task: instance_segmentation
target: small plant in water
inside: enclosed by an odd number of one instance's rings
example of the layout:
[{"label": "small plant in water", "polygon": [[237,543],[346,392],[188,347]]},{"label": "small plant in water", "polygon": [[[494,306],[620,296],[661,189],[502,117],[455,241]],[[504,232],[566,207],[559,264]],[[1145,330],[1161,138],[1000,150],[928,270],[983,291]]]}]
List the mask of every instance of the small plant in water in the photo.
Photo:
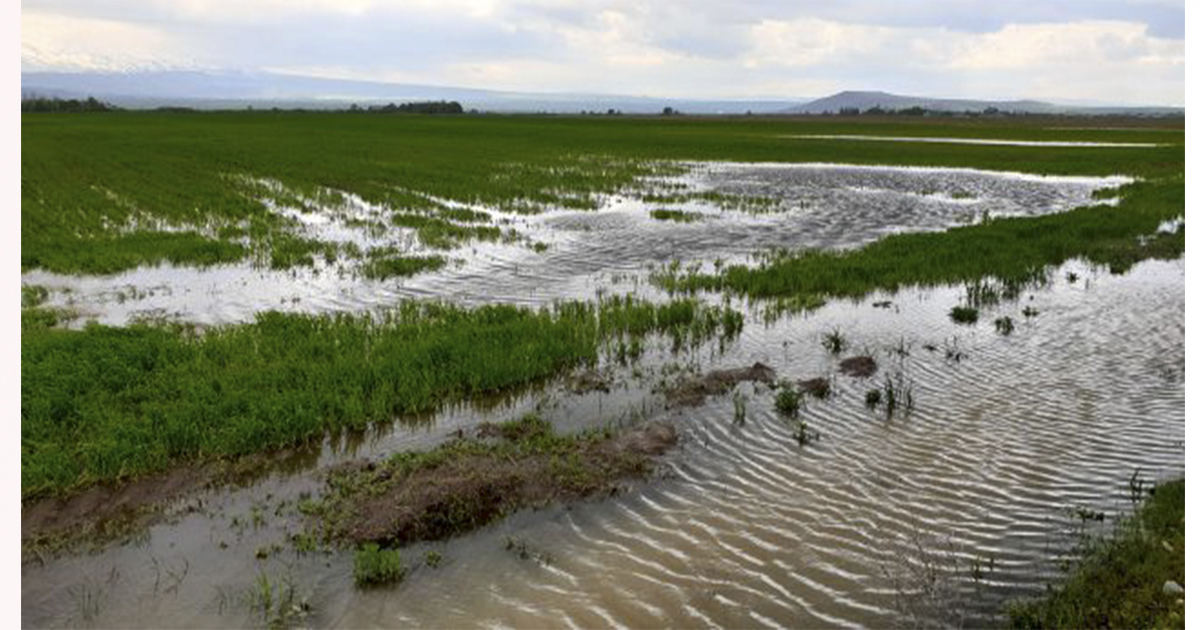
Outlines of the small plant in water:
[{"label": "small plant in water", "polygon": [[882,392],[878,389],[872,389],[866,392],[865,403],[869,409],[874,410],[879,405],[882,400]]},{"label": "small plant in water", "polygon": [[793,418],[798,414],[802,395],[792,387],[790,383],[786,383],[777,393],[775,399],[775,408],[778,412],[786,417]]},{"label": "small plant in water", "polygon": [[809,429],[807,423],[803,420],[798,420],[795,424],[792,436],[797,442],[798,445],[802,447],[817,439],[817,434]]},{"label": "small plant in water", "polygon": [[956,306],[951,309],[950,316],[955,323],[964,324],[974,324],[978,319],[978,311],[976,308],[960,306]]},{"label": "small plant in water", "polygon": [[548,566],[551,562],[551,557],[549,554],[541,553],[536,550],[524,539],[510,537],[506,537],[505,549],[513,553],[522,560],[527,560],[531,559]]},{"label": "small plant in water", "polygon": [[1079,276],[1074,272],[1068,272],[1066,276],[1067,282],[1073,284],[1078,281]]},{"label": "small plant in water", "polygon": [[1031,306],[1026,306],[1022,311],[1022,315],[1027,318],[1035,317],[1040,313],[1037,309]]},{"label": "small plant in water", "polygon": [[442,559],[441,553],[435,550],[431,550],[426,553],[425,559],[425,563],[428,567],[433,568],[440,566]]},{"label": "small plant in water", "polygon": [[841,353],[847,346],[847,342],[846,337],[842,334],[840,330],[835,328],[835,329],[824,334],[822,338],[822,346],[831,353],[836,355]]},{"label": "small plant in water", "polygon": [[995,320],[994,324],[997,332],[1004,336],[1008,336],[1013,332],[1014,326],[1012,318],[1008,316],[1004,316]]},{"label": "small plant in water", "polygon": [[893,379],[890,374],[886,378],[883,393],[885,408],[888,418],[892,417],[898,410],[903,409],[906,414],[910,413],[914,406],[914,402],[911,384],[905,383],[904,378],[898,375]]},{"label": "small plant in water", "polygon": [[259,616],[268,628],[285,628],[295,626],[310,614],[311,607],[307,598],[300,595],[293,580],[289,576],[285,576],[276,581],[264,573],[260,573],[255,580],[254,585],[248,594],[248,598],[251,609]]},{"label": "small plant in water", "polygon": [[381,549],[376,543],[368,543],[355,552],[354,569],[355,584],[361,587],[396,582],[402,580],[407,572],[401,562],[401,556],[399,550]]},{"label": "small plant in water", "polygon": [[944,354],[946,360],[951,362],[958,363],[967,357],[966,353],[962,351],[958,348],[958,342],[956,337],[953,342],[946,344]]},{"label": "small plant in water", "polygon": [[733,397],[734,407],[734,423],[740,426],[745,424],[746,416],[746,403],[745,396],[739,391],[735,392]]}]

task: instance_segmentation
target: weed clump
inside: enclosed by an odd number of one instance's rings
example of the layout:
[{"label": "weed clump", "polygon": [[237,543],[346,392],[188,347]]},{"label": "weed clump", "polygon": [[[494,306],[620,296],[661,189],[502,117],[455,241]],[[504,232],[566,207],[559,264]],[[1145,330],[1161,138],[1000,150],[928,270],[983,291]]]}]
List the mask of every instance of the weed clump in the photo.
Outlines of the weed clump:
[{"label": "weed clump", "polygon": [[796,390],[789,384],[784,384],[776,394],[775,399],[775,410],[786,417],[794,418],[798,413],[802,399],[802,394]]},{"label": "weed clump", "polygon": [[865,401],[866,406],[873,411],[881,402],[883,397],[882,392],[878,389],[871,389],[866,392]]},{"label": "weed clump", "polygon": [[996,331],[1002,335],[1007,336],[1013,332],[1014,328],[1014,324],[1012,318],[1008,316],[995,319],[994,324]]},{"label": "weed clump", "polygon": [[950,316],[951,320],[960,324],[973,324],[977,322],[978,318],[978,309],[972,307],[960,306],[956,306],[951,309]]},{"label": "weed clump", "polygon": [[402,558],[399,550],[381,549],[377,543],[367,543],[356,551],[354,559],[354,575],[356,586],[363,587],[386,584],[402,581],[408,571],[402,564]]},{"label": "weed clump", "polygon": [[824,333],[822,337],[822,346],[830,353],[836,355],[840,354],[848,345],[847,339],[839,328],[834,330]]},{"label": "weed clump", "polygon": [[906,382],[901,376],[897,375],[895,379],[890,374],[886,377],[882,395],[887,417],[892,418],[897,411],[903,410],[906,414],[910,413],[914,407],[914,401],[911,384]]}]

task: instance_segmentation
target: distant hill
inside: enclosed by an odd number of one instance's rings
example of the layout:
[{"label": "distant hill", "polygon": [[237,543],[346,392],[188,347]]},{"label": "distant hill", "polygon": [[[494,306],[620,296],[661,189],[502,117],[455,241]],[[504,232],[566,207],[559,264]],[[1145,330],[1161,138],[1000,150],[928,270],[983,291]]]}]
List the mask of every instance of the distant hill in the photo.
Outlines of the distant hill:
[{"label": "distant hill", "polygon": [[577,93],[549,93],[515,92],[468,88],[324,78],[257,71],[144,69],[120,71],[22,72],[22,96],[82,99],[93,97],[123,108],[189,107],[198,109],[285,108],[344,108],[353,103],[365,106],[422,101],[458,101],[467,110],[518,113],[568,113],[617,111],[628,114],[658,114],[668,107],[682,114],[814,114],[837,113],[845,109],[869,110],[875,106],[889,111],[916,107],[947,112],[983,111],[989,108],[1018,113],[1116,114],[1145,115],[1183,115],[1183,108],[1147,107],[1104,107],[1058,104],[1035,100],[970,100],[898,95],[880,91],[846,91],[816,100],[794,99],[687,99]]},{"label": "distant hill", "polygon": [[204,109],[263,107],[343,108],[354,102],[363,105],[420,101],[458,101],[467,109],[500,112],[546,112],[553,113],[606,112],[610,109],[626,113],[650,114],[662,112],[666,106],[685,114],[743,114],[748,111],[758,114],[774,113],[793,104],[795,100],[684,99],[569,93],[527,93],[438,86],[320,78],[264,72],[182,70],[146,70],[121,72],[22,72],[22,91],[24,95],[66,98],[84,98],[92,96],[125,108],[152,108],[166,106],[180,106]]},{"label": "distant hill", "polygon": [[1040,114],[1115,114],[1168,115],[1183,114],[1183,108],[1155,107],[1105,107],[1066,105],[1034,100],[980,100],[940,98],[900,95],[879,91],[844,91],[836,94],[781,110],[780,114],[816,114],[837,113],[851,108],[863,112],[877,107],[886,110],[902,110],[916,107],[945,112],[981,112],[993,108],[1002,112]]}]

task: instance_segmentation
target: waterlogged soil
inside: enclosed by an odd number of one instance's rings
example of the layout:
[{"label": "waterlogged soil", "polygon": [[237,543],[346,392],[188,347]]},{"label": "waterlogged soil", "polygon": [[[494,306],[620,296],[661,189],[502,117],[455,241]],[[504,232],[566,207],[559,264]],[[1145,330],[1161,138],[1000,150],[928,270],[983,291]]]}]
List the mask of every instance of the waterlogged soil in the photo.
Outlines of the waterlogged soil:
[{"label": "waterlogged soil", "polygon": [[694,407],[703,404],[709,396],[724,394],[740,383],[745,382],[773,384],[776,378],[776,371],[761,363],[757,363],[747,368],[724,369],[712,371],[702,377],[688,378],[666,389],[665,396],[667,403],[672,406]]},{"label": "waterlogged soil", "polygon": [[[377,542],[392,545],[405,545],[420,541],[444,539],[476,529],[522,508],[618,492],[625,479],[650,473],[653,458],[677,442],[676,429],[670,424],[651,422],[616,434],[584,437],[552,449],[520,448],[540,436],[511,435],[492,431],[497,425],[481,425],[476,439],[462,438],[443,447],[457,453],[435,464],[408,471],[401,463],[364,462],[341,467],[330,475],[328,489],[318,510],[326,537],[349,543]],[[499,444],[483,445],[481,441],[495,437]],[[537,425],[532,431],[549,430]]]},{"label": "waterlogged soil", "polygon": [[[605,198],[598,210],[554,210],[533,216],[507,214],[492,208],[439,200],[454,209],[481,213],[507,236],[494,241],[469,241],[447,250],[423,246],[414,230],[388,225],[387,212],[352,195],[341,195],[341,204],[293,209],[271,205],[276,211],[297,221],[297,235],[360,248],[389,247],[404,256],[444,256],[448,262],[442,269],[405,278],[369,279],[361,270],[362,261],[340,257],[329,262],[317,255],[314,265],[277,271],[247,263],[206,268],[148,267],[109,276],[66,276],[35,270],[23,274],[21,282],[50,288],[48,306],[69,308],[79,315],[74,325],[94,320],[119,326],[138,319],[179,319],[203,325],[244,322],[263,310],[298,312],[362,311],[385,307],[405,298],[445,299],[464,304],[501,302],[540,305],[561,299],[589,299],[598,292],[651,291],[644,285],[651,268],[680,258],[685,262],[742,262],[769,248],[855,248],[897,232],[939,230],[1001,216],[1027,216],[1058,212],[1095,202],[1093,192],[1130,181],[1120,177],[1053,177],[963,169],[802,164],[687,163],[685,175],[644,179],[637,191]],[[653,219],[654,210],[682,211],[697,220],[685,223]],[[742,204],[720,203],[719,199],[748,201]]]},{"label": "waterlogged soil", "polygon": [[[977,325],[956,325],[947,314],[967,299],[962,287],[911,289],[832,302],[817,311],[774,319],[751,304],[745,329],[736,341],[673,352],[669,340],[649,341],[640,361],[610,362],[493,400],[453,406],[437,414],[355,435],[333,436],[299,466],[274,469],[245,485],[208,487],[182,494],[166,517],[137,535],[82,554],[51,555],[22,567],[22,623],[28,627],[252,627],[282,623],[317,627],[788,626],[1004,625],[1005,602],[1041,593],[1082,526],[1097,534],[1130,509],[1129,480],[1155,481],[1184,473],[1184,261],[1148,261],[1119,276],[1074,262],[1053,271],[1045,285],[1026,288],[1015,300],[981,307]],[[465,534],[402,547],[408,577],[390,588],[355,589],[352,550],[313,541],[311,505],[326,493],[328,469],[366,460],[378,467],[397,452],[430,449],[534,411],[560,434],[602,428],[672,427],[675,445],[655,456],[655,478],[629,481],[605,500],[566,501],[518,511]],[[796,419],[777,414],[767,377],[777,382],[827,380],[828,397],[806,396]],[[914,405],[893,415],[864,404],[865,394],[887,382],[912,393]],[[672,406],[668,392],[680,383],[702,383],[703,400],[694,406]],[[876,373],[859,378],[840,373],[839,363],[852,356],[872,356]],[[848,348],[839,357],[823,349],[822,339],[836,328]],[[802,446],[793,438],[799,421],[822,438]],[[1011,316],[1013,332],[1000,335],[991,322]],[[735,397],[745,401],[745,421],[734,423]],[[1079,521],[1081,510],[1105,513],[1105,521]]]}]

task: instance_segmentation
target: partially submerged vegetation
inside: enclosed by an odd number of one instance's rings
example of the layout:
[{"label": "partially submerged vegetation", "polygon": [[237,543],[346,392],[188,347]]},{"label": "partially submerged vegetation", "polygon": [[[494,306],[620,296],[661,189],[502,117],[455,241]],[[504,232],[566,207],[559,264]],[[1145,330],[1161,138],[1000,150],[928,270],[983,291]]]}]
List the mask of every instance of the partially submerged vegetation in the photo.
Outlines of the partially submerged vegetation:
[{"label": "partially submerged vegetation", "polygon": [[21,343],[22,495],[27,498],[77,489],[99,481],[117,480],[189,461],[243,455],[323,438],[330,431],[358,429],[405,414],[430,410],[443,403],[549,377],[572,366],[593,363],[610,344],[629,345],[654,332],[668,336],[675,348],[690,347],[711,338],[736,336],[743,322],[739,313],[683,299],[657,305],[626,297],[594,303],[563,303],[552,309],[533,310],[506,305],[468,309],[436,303],[408,303],[376,315],[314,315],[263,313],[251,324],[199,329],[192,326],[136,324],[123,329],[92,324],[81,330],[61,330],[38,320],[23,326]]},{"label": "partially submerged vegetation", "polygon": [[700,213],[669,209],[655,209],[650,211],[650,216],[655,219],[661,221],[670,221],[680,223],[692,223],[700,220],[704,217]]},{"label": "partially submerged vegetation", "polygon": [[1043,598],[1014,605],[1010,610],[1011,624],[1017,628],[1181,628],[1185,627],[1183,586],[1185,575],[1184,522],[1185,502],[1184,481],[1180,479],[1158,485],[1136,513],[1119,523],[1111,537],[1082,539],[1078,560],[1073,561],[1065,582],[1052,586]]},{"label": "partially submerged vegetation", "polygon": [[[404,545],[415,541],[444,539],[474,530],[522,508],[613,491],[622,479],[645,475],[652,469],[652,459],[676,442],[676,433],[669,424],[651,423],[623,431],[608,427],[571,435],[556,434],[546,420],[530,415],[514,421],[480,426],[475,436],[456,439],[430,451],[398,453],[387,460],[342,467],[329,473],[326,492],[304,508],[315,521],[314,527],[328,540],[354,544]],[[377,566],[378,547],[362,547],[373,550],[364,565]]]},{"label": "partially submerged vegetation", "polygon": [[368,543],[362,546],[355,552],[354,561],[354,571],[355,583],[360,587],[387,584],[402,581],[407,572],[402,562],[400,550],[380,548],[378,544]]},{"label": "partially submerged vegetation", "polygon": [[892,235],[857,250],[780,252],[759,266],[731,265],[716,273],[658,273],[653,280],[670,291],[724,290],[757,298],[822,299],[833,297],[861,297],[875,290],[895,291],[909,285],[927,286],[974,282],[991,277],[1018,286],[1043,279],[1046,266],[1061,264],[1072,258],[1081,258],[1121,273],[1140,260],[1177,258],[1184,251],[1184,227],[1169,233],[1156,232],[1160,224],[1183,214],[1184,185],[1182,176],[1173,175],[1123,186],[1121,205],[1086,207],[1066,212],[1029,218],[1000,218],[987,223],[949,229],[945,232]]},{"label": "partially submerged vegetation", "polygon": [[[1170,219],[1181,213],[1183,132],[1123,131],[1121,140],[1161,143],[1167,134],[1180,143],[1115,151],[1081,147],[1046,151],[1025,147],[811,140],[799,147],[789,134],[935,135],[1036,140],[1106,140],[1112,132],[1044,129],[1019,121],[916,121],[611,118],[374,116],[324,112],[113,112],[98,116],[59,116],[26,112],[22,117],[22,267],[70,273],[110,273],[157,263],[200,266],[254,259],[271,260],[277,266],[309,264],[311,257],[272,257],[282,235],[301,238],[295,220],[277,213],[266,200],[306,211],[306,197],[335,208],[339,196],[353,195],[411,223],[417,214],[435,218],[436,227],[416,228],[431,246],[498,237],[498,226],[461,221],[437,210],[438,205],[457,211],[465,204],[485,205],[507,214],[537,212],[550,208],[597,208],[604,195],[626,192],[641,178],[680,172],[671,161],[777,161],[954,166],[1054,174],[1135,175],[1147,180],[1120,190],[1121,208],[1096,208],[1061,219],[999,219],[954,235],[923,235],[941,243],[931,251],[931,271],[919,274],[910,262],[927,242],[901,235],[899,243],[873,250],[869,258],[835,262],[824,278],[846,286],[843,290],[825,291],[821,282],[802,291],[838,295],[862,291],[859,271],[904,263],[878,280],[878,289],[903,283],[948,282],[996,271],[1003,275],[1075,255],[1126,264],[1143,255],[1129,237],[1155,233],[1150,218]],[[726,196],[709,191],[686,193],[686,199],[746,211],[774,211],[776,199]],[[744,278],[736,271],[718,284],[756,295],[797,294],[791,283]],[[1032,234],[1034,242],[1002,257],[998,252]],[[246,183],[267,179],[281,187],[275,194]],[[684,192],[646,193],[646,199],[676,199]],[[803,262],[804,271],[824,261]],[[950,265],[955,253],[970,253]],[[443,240],[435,231],[454,233]]]},{"label": "partially submerged vegetation", "polygon": [[365,266],[363,272],[366,277],[379,280],[397,277],[409,277],[425,271],[439,270],[447,264],[443,256],[407,256],[395,254],[391,255],[383,254],[377,256],[373,256]]}]

